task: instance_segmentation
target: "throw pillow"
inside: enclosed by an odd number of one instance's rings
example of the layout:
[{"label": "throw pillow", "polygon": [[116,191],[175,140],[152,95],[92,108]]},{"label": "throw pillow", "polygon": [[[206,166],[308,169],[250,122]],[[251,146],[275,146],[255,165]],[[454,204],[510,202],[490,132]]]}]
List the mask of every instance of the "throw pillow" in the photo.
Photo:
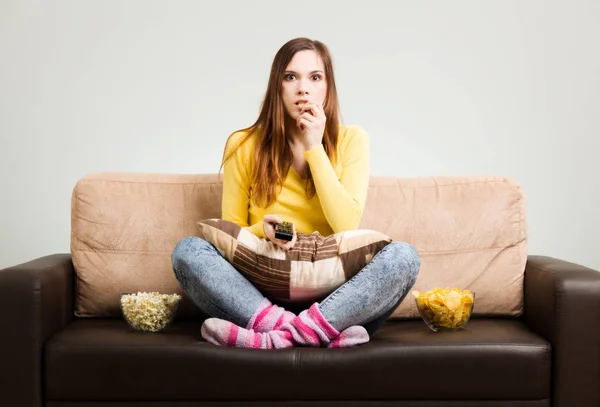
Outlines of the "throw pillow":
[{"label": "throw pillow", "polygon": [[319,233],[306,234],[298,233],[296,243],[292,249],[285,251],[266,239],[260,238],[235,223],[220,219],[205,219],[198,222],[200,229],[200,237],[214,245],[225,258],[267,297],[276,301],[298,303],[308,303],[321,300],[355,275],[384,247],[391,242],[392,238],[373,230],[350,230],[324,237]]}]

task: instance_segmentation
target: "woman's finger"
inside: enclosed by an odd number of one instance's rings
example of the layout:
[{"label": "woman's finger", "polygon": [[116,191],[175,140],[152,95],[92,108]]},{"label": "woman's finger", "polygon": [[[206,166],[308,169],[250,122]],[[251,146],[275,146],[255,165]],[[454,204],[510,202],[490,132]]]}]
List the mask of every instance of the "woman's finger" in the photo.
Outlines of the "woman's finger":
[{"label": "woman's finger", "polygon": [[289,243],[289,249],[291,249],[295,244],[297,240],[297,234],[294,226],[294,232],[292,240]]},{"label": "woman's finger", "polygon": [[291,246],[292,241],[283,241],[279,239],[275,239],[274,243],[279,247],[284,250],[289,250],[290,247],[291,249],[292,244]]},{"label": "woman's finger", "polygon": [[278,223],[282,222],[282,220],[279,216],[272,214],[266,214],[265,216],[264,214],[263,220],[264,222],[273,223]]},{"label": "woman's finger", "polygon": [[295,244],[297,240],[297,235],[296,231],[295,224],[292,224],[293,231],[293,235],[292,240],[288,242],[284,245],[286,250],[290,250]]},{"label": "woman's finger", "polygon": [[282,219],[276,215],[268,214],[263,216],[263,230],[267,240],[271,241],[275,241],[275,224],[282,222]]},{"label": "woman's finger", "polygon": [[316,117],[320,116],[322,112],[319,109],[317,104],[308,102],[305,106],[304,105],[301,111],[303,113],[308,113],[311,117]]},{"label": "woman's finger", "polygon": [[309,127],[313,124],[310,121],[303,117],[301,117],[297,120],[297,124],[299,128],[303,130],[304,128],[305,127]]},{"label": "woman's finger", "polygon": [[318,122],[319,120],[320,119],[307,112],[303,112],[297,119],[304,118],[311,122]]}]

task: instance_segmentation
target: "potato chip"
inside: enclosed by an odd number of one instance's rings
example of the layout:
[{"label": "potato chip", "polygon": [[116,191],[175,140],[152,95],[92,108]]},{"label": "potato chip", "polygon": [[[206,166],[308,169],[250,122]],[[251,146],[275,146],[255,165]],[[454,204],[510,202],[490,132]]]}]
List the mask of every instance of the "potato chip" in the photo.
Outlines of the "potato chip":
[{"label": "potato chip", "polygon": [[462,298],[462,296],[460,293],[453,291],[453,292],[446,294],[442,297],[443,302],[446,307],[451,310],[455,310],[460,306]]}]

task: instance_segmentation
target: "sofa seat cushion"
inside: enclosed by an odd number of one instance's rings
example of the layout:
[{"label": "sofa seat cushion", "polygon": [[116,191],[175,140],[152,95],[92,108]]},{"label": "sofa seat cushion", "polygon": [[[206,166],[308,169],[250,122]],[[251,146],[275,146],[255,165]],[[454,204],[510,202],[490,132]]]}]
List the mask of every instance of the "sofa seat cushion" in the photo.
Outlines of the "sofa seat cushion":
[{"label": "sofa seat cushion", "polygon": [[283,350],[254,350],[223,348],[205,342],[200,335],[200,322],[175,321],[166,333],[154,334],[132,331],[121,319],[80,319],[74,321],[46,342],[44,367],[45,397],[47,401],[130,400],[180,401],[185,400],[425,400],[541,400],[550,398],[551,352],[549,343],[530,331],[517,319],[471,319],[465,331],[438,333],[430,332],[420,320],[388,321],[366,345],[345,349],[296,348]]}]

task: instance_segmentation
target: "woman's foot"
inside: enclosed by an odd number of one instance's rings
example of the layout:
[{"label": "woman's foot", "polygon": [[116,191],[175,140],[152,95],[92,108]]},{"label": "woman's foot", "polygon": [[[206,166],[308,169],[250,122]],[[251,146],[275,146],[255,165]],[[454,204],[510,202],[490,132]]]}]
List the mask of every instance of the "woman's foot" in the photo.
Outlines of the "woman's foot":
[{"label": "woman's foot", "polygon": [[348,328],[340,333],[324,319],[318,308],[319,304],[315,303],[307,310],[301,312],[299,316],[295,317],[290,321],[283,324],[277,329],[266,332],[257,332],[251,329],[245,329],[225,320],[214,318],[207,319],[202,326],[201,335],[208,341],[219,346],[265,349],[279,349],[297,346],[320,347],[346,347],[355,346],[369,341],[368,332],[361,326],[353,326]]},{"label": "woman's foot", "polygon": [[266,297],[264,299],[250,319],[246,327],[246,329],[258,332],[265,333],[270,331],[279,329],[284,324],[289,322],[295,318],[295,314],[283,308],[271,303]]}]

